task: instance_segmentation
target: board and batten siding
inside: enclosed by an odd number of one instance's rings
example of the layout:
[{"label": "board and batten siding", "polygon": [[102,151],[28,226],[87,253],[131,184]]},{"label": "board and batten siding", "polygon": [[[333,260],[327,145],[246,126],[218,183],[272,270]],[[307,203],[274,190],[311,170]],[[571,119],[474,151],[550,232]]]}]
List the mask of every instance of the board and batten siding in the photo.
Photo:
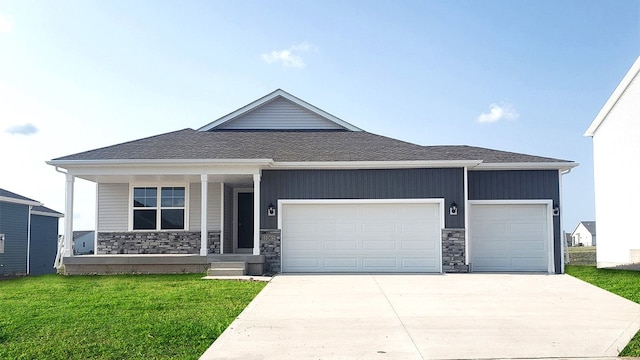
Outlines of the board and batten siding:
[{"label": "board and batten siding", "polygon": [[[261,208],[266,209],[270,203],[276,204],[279,199],[382,199],[445,198],[445,210],[455,201],[458,205],[458,215],[452,216],[445,211],[445,227],[450,228],[464,228],[464,170],[460,168],[430,168],[426,169],[373,169],[351,170],[263,170],[261,184]],[[265,229],[277,229],[277,217],[268,217],[265,211],[261,211],[261,227]]]},{"label": "board and batten siding", "polygon": [[128,231],[129,201],[129,183],[99,183],[97,187],[97,231],[105,232],[118,231]]},{"label": "board and batten siding", "polygon": [[0,254],[0,276],[5,275],[22,274],[26,273],[27,240],[28,232],[29,206],[27,205],[4,202],[0,202],[0,233],[5,235],[4,252]]},{"label": "board and batten siding", "polygon": [[32,214],[31,223],[30,272],[31,275],[38,275],[56,273],[56,269],[53,266],[55,260],[57,249],[59,217],[36,215]]},{"label": "board and batten siding", "polygon": [[278,98],[225,124],[224,124],[217,129],[234,130],[265,130],[270,129],[297,130],[312,129],[335,130],[344,130],[341,126],[285,99]]},{"label": "board and batten siding", "polygon": [[[497,170],[493,171],[468,171],[469,200],[520,200],[549,199],[553,201],[554,206],[558,205],[560,200],[559,175],[558,170]],[[562,258],[560,216],[553,216],[554,240],[554,252],[555,256],[554,263],[556,271],[560,273]]]},{"label": "board and batten siding", "polygon": [[[221,191],[219,183],[208,183],[208,188],[207,193],[208,197],[207,210],[207,230],[220,230],[220,211]],[[189,193],[189,231],[201,231],[201,183],[191,183]]]}]

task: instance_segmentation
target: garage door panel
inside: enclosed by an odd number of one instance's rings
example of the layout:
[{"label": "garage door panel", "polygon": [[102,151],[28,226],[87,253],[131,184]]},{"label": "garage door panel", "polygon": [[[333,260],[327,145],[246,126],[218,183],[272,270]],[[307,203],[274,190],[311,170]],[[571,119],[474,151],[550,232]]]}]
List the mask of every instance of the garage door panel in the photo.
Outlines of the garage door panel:
[{"label": "garage door panel", "polygon": [[290,250],[299,251],[315,251],[319,250],[319,241],[315,240],[310,240],[306,239],[304,240],[298,241],[294,244],[291,244],[290,249],[289,247]]},{"label": "garage door panel", "polygon": [[548,263],[550,236],[548,224],[547,204],[472,204],[470,210],[470,243],[471,263],[473,271],[548,271]]},{"label": "garage door panel", "polygon": [[362,265],[364,270],[375,271],[380,271],[380,269],[394,270],[398,269],[398,265],[396,257],[367,257],[362,259]]},{"label": "garage door panel", "polygon": [[[397,203],[316,203],[312,204],[282,204],[282,263],[284,272],[320,272],[324,271],[343,272],[347,271],[382,272],[440,272],[441,256],[440,248],[441,234],[441,217],[440,205],[436,203],[406,204]],[[312,256],[317,261],[307,265],[303,264]],[[304,231],[307,226],[311,230],[311,234]]]},{"label": "garage door panel", "polygon": [[323,244],[323,249],[327,251],[331,251],[352,250],[357,250],[358,245],[356,241],[344,240],[325,240],[321,243]]},{"label": "garage door panel", "polygon": [[396,249],[396,242],[387,240],[379,241],[364,240],[363,242],[362,240],[362,249],[365,251],[377,250],[378,251],[382,250],[389,251],[395,251]]}]

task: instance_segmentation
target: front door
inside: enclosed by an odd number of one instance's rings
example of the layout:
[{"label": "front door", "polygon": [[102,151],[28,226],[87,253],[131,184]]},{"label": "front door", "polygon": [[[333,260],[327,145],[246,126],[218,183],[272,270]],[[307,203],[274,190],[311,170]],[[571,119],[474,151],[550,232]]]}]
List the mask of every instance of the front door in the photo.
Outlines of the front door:
[{"label": "front door", "polygon": [[244,250],[253,249],[254,223],[254,213],[253,209],[254,195],[252,192],[239,192],[237,195],[237,246],[239,250],[246,249]]}]

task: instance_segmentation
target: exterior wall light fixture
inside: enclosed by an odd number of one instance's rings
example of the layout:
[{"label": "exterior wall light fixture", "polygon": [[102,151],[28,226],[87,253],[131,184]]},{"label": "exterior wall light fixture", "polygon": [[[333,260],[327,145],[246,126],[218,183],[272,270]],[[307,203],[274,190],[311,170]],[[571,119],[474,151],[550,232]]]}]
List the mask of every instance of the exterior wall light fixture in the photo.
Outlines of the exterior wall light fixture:
[{"label": "exterior wall light fixture", "polygon": [[272,202],[271,202],[267,208],[267,216],[272,217],[276,215],[276,209]]},{"label": "exterior wall light fixture", "polygon": [[449,214],[452,215],[458,215],[458,205],[454,202],[452,202],[449,209]]}]

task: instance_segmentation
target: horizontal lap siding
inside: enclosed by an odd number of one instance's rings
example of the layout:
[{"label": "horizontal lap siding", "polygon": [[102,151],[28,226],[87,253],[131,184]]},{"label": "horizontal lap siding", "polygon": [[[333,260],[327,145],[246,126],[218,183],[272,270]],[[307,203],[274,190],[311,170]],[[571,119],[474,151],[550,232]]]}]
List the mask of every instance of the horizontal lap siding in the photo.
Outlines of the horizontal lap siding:
[{"label": "horizontal lap siding", "polygon": [[[559,184],[559,174],[557,170],[511,170],[497,171],[468,171],[469,200],[520,200],[551,199],[555,205],[559,204],[560,193]],[[561,240],[560,216],[553,216],[554,238],[555,268],[559,271],[562,259]]]},{"label": "horizontal lap siding", "polygon": [[233,130],[243,130],[250,129],[254,130],[275,129],[290,129],[294,130],[307,129],[317,129],[342,130],[343,128],[339,125],[284,99],[276,99],[260,107],[255,110],[243,115],[236,119],[219,127],[220,129]]},{"label": "horizontal lap siding", "polygon": [[[421,198],[445,198],[445,209],[452,202],[459,204],[459,212],[457,216],[450,216],[446,210],[445,222],[447,228],[464,228],[464,171],[459,168],[438,168],[436,169],[383,169],[361,170],[266,170],[262,172],[261,193],[261,208],[265,210],[270,203],[276,204],[279,199],[398,199]],[[277,229],[277,217],[268,217],[264,210],[261,214],[261,227],[267,229]]]},{"label": "horizontal lap siding", "polygon": [[99,183],[97,189],[97,223],[97,231],[124,231],[128,229],[129,201],[129,184],[125,183],[115,184],[117,183]]},{"label": "horizontal lap siding", "polygon": [[[220,230],[220,215],[221,217],[220,200],[221,192],[219,183],[208,183],[208,188],[207,193],[208,197],[207,210],[207,230]],[[201,183],[190,183],[189,204],[189,227],[190,231],[201,231]]]},{"label": "horizontal lap siding", "polygon": [[29,211],[29,207],[25,205],[4,202],[0,202],[0,233],[5,234],[4,253],[0,253],[0,275],[22,274],[26,273],[26,264],[27,242]]}]

